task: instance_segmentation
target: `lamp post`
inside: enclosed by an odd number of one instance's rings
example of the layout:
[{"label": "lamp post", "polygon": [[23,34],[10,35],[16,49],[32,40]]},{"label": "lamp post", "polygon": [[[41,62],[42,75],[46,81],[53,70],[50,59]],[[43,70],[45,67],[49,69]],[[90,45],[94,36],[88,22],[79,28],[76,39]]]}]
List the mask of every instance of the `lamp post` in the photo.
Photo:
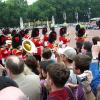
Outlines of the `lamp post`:
[{"label": "lamp post", "polygon": [[75,17],[78,25],[79,15],[78,17],[78,12],[75,12]]},{"label": "lamp post", "polygon": [[88,19],[90,23],[91,13],[91,8],[88,8]]},{"label": "lamp post", "polygon": [[64,23],[66,23],[66,18],[67,20],[66,13],[67,12],[63,12],[63,15]]}]

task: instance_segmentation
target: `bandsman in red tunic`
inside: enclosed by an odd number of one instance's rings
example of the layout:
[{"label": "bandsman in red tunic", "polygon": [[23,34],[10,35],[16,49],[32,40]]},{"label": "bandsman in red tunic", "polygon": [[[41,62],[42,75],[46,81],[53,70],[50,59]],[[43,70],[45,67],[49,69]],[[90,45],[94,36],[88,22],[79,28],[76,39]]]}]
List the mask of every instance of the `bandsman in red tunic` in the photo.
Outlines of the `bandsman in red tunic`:
[{"label": "bandsman in red tunic", "polygon": [[30,39],[29,29],[25,29],[24,33],[25,33],[24,39],[25,38],[26,39]]},{"label": "bandsman in red tunic", "polygon": [[43,38],[44,43],[45,41],[49,41],[48,40],[47,28],[45,26],[42,30]]},{"label": "bandsman in red tunic", "polygon": [[6,58],[10,55],[11,51],[10,53],[9,47],[8,49],[5,45],[6,43],[6,36],[2,35],[0,35],[0,63],[2,64],[6,63],[4,62]]},{"label": "bandsman in red tunic", "polygon": [[55,31],[53,30],[54,31],[50,32],[47,45],[47,48],[53,49],[55,47],[55,43],[57,39],[57,35]]},{"label": "bandsman in red tunic", "polygon": [[75,41],[76,39],[76,44],[77,52],[81,52],[81,49],[84,42],[86,38],[86,33],[85,35],[86,30],[85,30],[84,26],[82,26],[78,24],[77,26],[76,24],[76,36]]},{"label": "bandsman in red tunic", "polygon": [[19,34],[15,34],[12,38],[12,55],[14,55],[18,56],[22,58],[22,48],[21,50],[22,42],[22,36]]},{"label": "bandsman in red tunic", "polygon": [[67,32],[67,31],[66,27],[63,27],[61,28],[59,33],[60,33],[59,41],[63,43],[61,44],[67,45],[70,41],[70,39],[69,38],[65,36]]},{"label": "bandsman in red tunic", "polygon": [[33,28],[31,36],[32,40],[31,38],[32,41],[35,45],[37,49],[37,53],[34,53],[35,58],[39,61],[41,61],[41,57],[43,45],[43,41],[40,40],[39,33],[39,29],[37,28]]}]

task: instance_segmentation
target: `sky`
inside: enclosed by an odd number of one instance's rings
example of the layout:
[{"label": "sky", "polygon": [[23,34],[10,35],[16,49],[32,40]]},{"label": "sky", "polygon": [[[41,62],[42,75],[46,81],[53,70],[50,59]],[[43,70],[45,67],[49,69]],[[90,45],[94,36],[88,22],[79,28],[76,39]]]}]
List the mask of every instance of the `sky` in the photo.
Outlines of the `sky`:
[{"label": "sky", "polygon": [[27,0],[29,5],[38,0]]},{"label": "sky", "polygon": [[[27,0],[29,5],[38,0]],[[5,1],[7,0],[3,0],[1,1]]]}]

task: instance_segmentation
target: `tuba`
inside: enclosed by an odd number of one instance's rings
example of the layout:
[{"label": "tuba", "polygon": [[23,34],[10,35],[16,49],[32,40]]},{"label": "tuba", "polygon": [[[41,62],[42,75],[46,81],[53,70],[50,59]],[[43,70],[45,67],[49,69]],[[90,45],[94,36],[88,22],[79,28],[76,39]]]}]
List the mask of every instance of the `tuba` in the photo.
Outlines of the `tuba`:
[{"label": "tuba", "polygon": [[35,45],[31,40],[27,39],[25,39],[22,43],[22,47],[25,52],[28,53],[37,53],[37,49]]}]

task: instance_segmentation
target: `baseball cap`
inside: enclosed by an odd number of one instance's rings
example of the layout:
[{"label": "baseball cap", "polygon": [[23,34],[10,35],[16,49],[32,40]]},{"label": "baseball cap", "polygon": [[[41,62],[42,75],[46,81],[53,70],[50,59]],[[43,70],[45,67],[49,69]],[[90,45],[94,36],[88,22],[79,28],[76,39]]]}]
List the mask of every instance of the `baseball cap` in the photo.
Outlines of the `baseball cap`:
[{"label": "baseball cap", "polygon": [[63,52],[63,53],[68,59],[73,60],[75,59],[76,55],[77,54],[75,49],[71,47],[66,47]]},{"label": "baseball cap", "polygon": [[59,54],[64,54],[64,51],[68,49],[72,49],[72,47],[68,46],[67,47],[63,46],[61,47],[59,47],[57,51]]}]

